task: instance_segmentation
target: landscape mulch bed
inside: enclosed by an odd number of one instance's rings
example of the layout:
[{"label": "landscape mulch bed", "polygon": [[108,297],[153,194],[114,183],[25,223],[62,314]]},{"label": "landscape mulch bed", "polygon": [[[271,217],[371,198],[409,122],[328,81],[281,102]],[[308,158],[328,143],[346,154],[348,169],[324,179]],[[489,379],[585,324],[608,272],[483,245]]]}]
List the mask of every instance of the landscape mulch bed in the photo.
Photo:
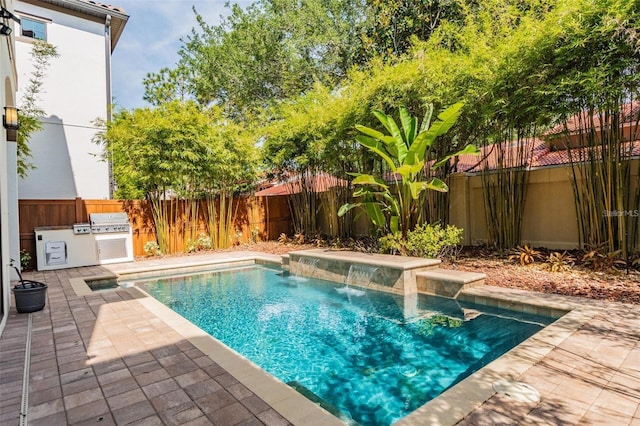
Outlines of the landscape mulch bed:
[{"label": "landscape mulch bed", "polygon": [[627,303],[640,304],[640,273],[636,270],[630,269],[628,274],[626,270],[604,271],[591,271],[580,265],[575,266],[571,271],[552,272],[544,262],[536,262],[527,266],[521,266],[505,259],[474,257],[462,257],[456,263],[446,262],[448,267],[453,267],[461,270],[486,273],[487,277],[486,282],[489,285],[520,289],[546,293],[583,297]]},{"label": "landscape mulch bed", "polygon": [[[546,293],[558,294],[627,303],[640,304],[640,271],[634,270],[595,271],[590,270],[584,265],[578,264],[569,271],[553,272],[548,269],[548,265],[541,260],[527,266],[522,266],[486,249],[476,248],[464,248],[454,261],[444,261],[442,267],[446,268],[485,273],[487,275],[486,284],[496,286],[527,290]],[[260,242],[255,244],[236,246],[227,250],[248,250],[281,255],[292,251],[316,248],[316,245],[272,242]],[[579,252],[575,256],[579,261]]]}]

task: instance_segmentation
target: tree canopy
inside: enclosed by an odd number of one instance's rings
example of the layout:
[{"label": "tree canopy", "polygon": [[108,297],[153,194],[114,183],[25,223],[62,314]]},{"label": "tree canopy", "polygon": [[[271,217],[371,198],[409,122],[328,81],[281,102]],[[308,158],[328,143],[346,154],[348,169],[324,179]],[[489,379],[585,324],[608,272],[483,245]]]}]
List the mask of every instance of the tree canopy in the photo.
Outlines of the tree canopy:
[{"label": "tree canopy", "polygon": [[116,112],[113,120],[102,137],[106,155],[112,160],[117,188],[116,197],[135,199],[163,196],[169,191],[178,196],[188,193],[239,189],[239,185],[254,180],[257,163],[257,158],[253,141],[247,138],[242,128],[226,119],[218,107],[202,108],[192,101],[184,102],[173,101],[154,108],[142,108],[131,111],[123,110]]},{"label": "tree canopy", "polygon": [[[417,0],[413,1],[347,0],[260,0],[245,9],[233,4],[229,16],[216,26],[207,23],[208,18],[195,12],[199,23],[180,49],[180,60],[174,69],[164,69],[145,78],[146,99],[160,110],[189,101],[179,115],[214,107],[218,123],[213,128],[240,126],[248,144],[260,145],[266,171],[295,174],[317,169],[348,179],[347,173],[386,173],[388,169],[355,141],[356,123],[368,127],[375,125],[371,110],[392,111],[403,105],[412,116],[423,116],[428,105],[433,103],[435,113],[461,100],[465,105],[454,129],[436,141],[424,159],[425,163],[471,143],[478,145],[536,136],[580,111],[604,109],[638,100],[640,53],[640,0]],[[166,176],[199,175],[202,170],[167,165],[184,156],[205,157],[198,151],[201,138],[210,138],[211,131],[199,126],[200,119],[182,121],[177,115],[173,120],[185,128],[192,145],[175,154],[160,129],[149,129],[141,136],[157,142],[157,151],[169,153],[155,162],[169,170]],[[135,129],[139,120],[161,120],[150,109],[117,114],[113,124]],[[453,165],[444,165],[435,177],[445,181]],[[144,184],[133,169],[128,179]]]}]

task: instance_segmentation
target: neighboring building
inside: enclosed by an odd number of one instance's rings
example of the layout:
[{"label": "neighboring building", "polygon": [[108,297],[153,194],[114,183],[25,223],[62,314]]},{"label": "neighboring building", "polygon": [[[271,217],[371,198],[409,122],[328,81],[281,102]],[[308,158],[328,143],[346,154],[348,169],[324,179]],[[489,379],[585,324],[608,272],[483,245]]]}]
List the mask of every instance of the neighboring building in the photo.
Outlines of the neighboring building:
[{"label": "neighboring building", "polygon": [[106,199],[111,197],[109,165],[100,158],[101,148],[92,141],[99,129],[96,125],[96,119],[108,120],[111,100],[111,55],[129,17],[121,9],[89,0],[15,0],[15,12],[21,20],[15,31],[16,61],[21,91],[27,86],[33,70],[31,51],[33,40],[44,40],[57,48],[59,56],[51,60],[44,79],[39,106],[47,113],[43,121],[43,130],[33,135],[29,143],[33,156],[31,161],[37,168],[30,170],[27,177],[18,181],[18,195],[20,199]]},{"label": "neighboring building", "polygon": [[[12,247],[17,244],[17,240],[12,242],[11,238],[17,236],[17,197],[15,187],[15,175],[16,143],[9,141],[11,132],[4,128],[5,121],[3,116],[3,125],[0,129],[0,334],[5,326],[9,309],[10,291],[10,283],[12,272],[10,265],[10,260],[12,256]],[[15,106],[17,79],[15,63],[15,49],[14,38],[16,23],[9,17],[13,10],[13,0],[0,0],[0,103],[0,114],[4,116],[6,112],[5,108]],[[15,172],[11,177],[11,170]]]}]

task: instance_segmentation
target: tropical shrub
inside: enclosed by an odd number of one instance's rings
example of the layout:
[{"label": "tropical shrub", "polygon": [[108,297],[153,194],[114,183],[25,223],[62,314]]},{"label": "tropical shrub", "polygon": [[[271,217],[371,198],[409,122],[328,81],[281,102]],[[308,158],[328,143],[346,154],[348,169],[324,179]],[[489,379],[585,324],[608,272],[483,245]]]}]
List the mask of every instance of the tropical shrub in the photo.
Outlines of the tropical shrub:
[{"label": "tropical shrub", "polygon": [[552,272],[562,272],[571,270],[575,263],[575,258],[571,255],[565,251],[562,253],[558,252],[554,252],[550,253],[546,261],[549,268]]},{"label": "tropical shrub", "polygon": [[381,253],[393,254],[408,255],[411,250],[411,247],[409,247],[408,243],[402,236],[401,232],[397,232],[393,233],[390,233],[386,235],[379,238],[380,250]]},{"label": "tropical shrub", "polygon": [[582,258],[584,265],[596,271],[614,271],[616,267],[624,267],[627,263],[620,258],[622,250],[611,251],[607,251],[607,245],[600,245],[602,246],[593,247],[586,250]]},{"label": "tropical shrub", "polygon": [[531,264],[535,262],[535,260],[540,258],[541,254],[539,251],[532,248],[525,244],[524,247],[518,246],[514,249],[512,249],[511,254],[508,258],[509,261],[514,261],[518,262],[522,266],[526,266]]},{"label": "tropical shrub", "polygon": [[453,256],[462,239],[462,234],[463,230],[452,225],[449,225],[444,228],[437,224],[425,224],[417,226],[414,230],[408,232],[406,240],[400,232],[389,234],[380,238],[380,248],[381,252],[385,253],[406,255],[430,258],[436,258],[449,257]]},{"label": "tropical shrub", "polygon": [[211,250],[213,247],[211,237],[204,233],[200,233],[196,240],[189,240],[187,244],[187,251],[191,253],[191,252],[195,252],[205,250]]},{"label": "tropical shrub", "polygon": [[430,258],[435,258],[450,257],[454,254],[462,239],[463,230],[452,225],[448,225],[444,228],[437,224],[434,225],[426,224],[416,226],[416,228],[408,233],[408,242],[412,248],[412,252],[414,256]]},{"label": "tropical shrub", "polygon": [[30,268],[31,262],[32,257],[30,253],[23,249],[21,250],[20,251],[20,260],[21,270],[26,270]]},{"label": "tropical shrub", "polygon": [[143,249],[144,253],[148,256],[157,256],[161,255],[161,252],[160,247],[156,241],[147,241],[144,246]]},{"label": "tropical shrub", "polygon": [[[438,137],[444,134],[456,123],[464,103],[456,103],[440,113],[432,124],[433,105],[429,104],[421,125],[418,118],[411,116],[406,108],[401,105],[399,112],[401,128],[392,117],[378,110],[372,112],[389,134],[384,133],[362,125],[356,125],[356,129],[362,133],[355,137],[361,145],[379,157],[388,170],[398,190],[394,191],[383,177],[364,173],[351,173],[355,178],[351,183],[359,187],[352,195],[365,201],[344,204],[339,210],[338,216],[342,216],[355,207],[363,209],[377,228],[389,230],[393,233],[400,232],[405,239],[411,226],[411,214],[417,210],[420,194],[428,189],[443,192],[448,191],[447,184],[434,176],[424,181],[426,163],[429,150]],[[478,148],[473,145],[468,145],[463,149],[445,156],[432,164],[430,168],[438,168],[447,162],[452,157],[464,154],[479,154]]]}]

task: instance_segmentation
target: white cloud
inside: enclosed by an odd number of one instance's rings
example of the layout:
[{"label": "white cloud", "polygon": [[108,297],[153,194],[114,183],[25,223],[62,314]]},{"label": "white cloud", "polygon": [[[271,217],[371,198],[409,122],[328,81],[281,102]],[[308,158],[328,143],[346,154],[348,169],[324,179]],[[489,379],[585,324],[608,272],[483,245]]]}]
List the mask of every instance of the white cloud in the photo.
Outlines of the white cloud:
[{"label": "white cloud", "polygon": [[[113,55],[112,67],[113,81],[113,93],[117,105],[128,109],[145,105],[142,99],[144,91],[142,81],[147,73],[159,71],[162,67],[173,67],[179,59],[178,51],[182,44],[180,40],[185,38],[197,24],[192,8],[194,4],[197,11],[204,17],[206,22],[213,25],[219,23],[220,15],[227,16],[230,12],[230,8],[224,8],[226,1],[184,0],[113,0],[111,4],[122,7],[130,17]],[[248,0],[236,1],[243,9],[252,2]]]}]

